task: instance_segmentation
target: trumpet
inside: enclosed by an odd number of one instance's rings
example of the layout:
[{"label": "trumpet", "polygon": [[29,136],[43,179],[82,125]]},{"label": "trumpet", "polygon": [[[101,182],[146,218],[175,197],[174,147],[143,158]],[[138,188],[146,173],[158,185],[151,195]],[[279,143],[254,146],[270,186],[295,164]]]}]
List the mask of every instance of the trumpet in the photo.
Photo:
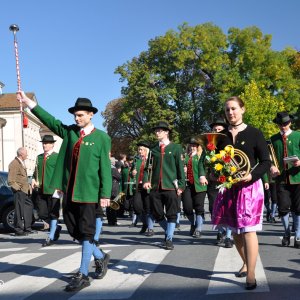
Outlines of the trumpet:
[{"label": "trumpet", "polygon": [[274,148],[272,143],[271,140],[267,140],[267,144],[269,152],[270,158],[271,161],[274,166],[278,169],[280,175],[279,167],[279,164],[277,158],[275,154]]},{"label": "trumpet", "polygon": [[110,208],[114,210],[118,210],[119,209],[121,204],[124,200],[125,197],[125,193],[124,192],[120,192],[114,199],[110,201]]}]

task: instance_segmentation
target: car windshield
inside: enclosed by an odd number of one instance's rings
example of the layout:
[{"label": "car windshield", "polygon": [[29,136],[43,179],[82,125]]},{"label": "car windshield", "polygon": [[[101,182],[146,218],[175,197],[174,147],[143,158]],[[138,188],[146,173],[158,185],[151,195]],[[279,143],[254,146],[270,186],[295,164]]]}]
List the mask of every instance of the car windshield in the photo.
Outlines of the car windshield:
[{"label": "car windshield", "polygon": [[4,172],[0,172],[0,194],[4,194],[11,193],[10,190],[10,188],[7,181],[8,177],[8,173]]}]

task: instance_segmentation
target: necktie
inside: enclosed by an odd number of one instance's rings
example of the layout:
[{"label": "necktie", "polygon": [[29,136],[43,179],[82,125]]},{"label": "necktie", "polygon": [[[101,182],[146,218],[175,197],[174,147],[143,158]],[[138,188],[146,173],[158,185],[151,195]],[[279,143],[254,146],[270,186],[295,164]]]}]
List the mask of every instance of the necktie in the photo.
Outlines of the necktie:
[{"label": "necktie", "polygon": [[187,167],[187,178],[190,184],[194,184],[193,168],[192,165],[192,156],[190,156]]},{"label": "necktie", "polygon": [[80,135],[78,140],[74,146],[73,151],[73,155],[77,162],[78,157],[79,149],[82,141],[85,135],[85,133],[83,129],[80,130]]},{"label": "necktie", "polygon": [[[282,156],[286,157],[288,156],[287,145],[287,138],[286,134],[284,134],[282,135],[283,143],[283,147],[284,149],[283,148],[284,155]],[[284,162],[284,169],[287,169],[287,163]]]},{"label": "necktie", "polygon": [[165,144],[162,143],[160,146],[161,155],[160,164],[160,172],[159,185],[162,189],[162,185],[163,169],[163,159],[165,152]]}]

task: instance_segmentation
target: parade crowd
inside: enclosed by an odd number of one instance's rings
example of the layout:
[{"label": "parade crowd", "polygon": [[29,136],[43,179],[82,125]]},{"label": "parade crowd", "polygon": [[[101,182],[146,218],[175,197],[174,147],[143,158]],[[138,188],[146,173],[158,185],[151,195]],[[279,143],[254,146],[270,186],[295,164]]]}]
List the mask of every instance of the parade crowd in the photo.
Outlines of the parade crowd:
[{"label": "parade crowd", "polygon": [[[153,143],[140,140],[136,142],[136,155],[132,156],[121,153],[115,158],[111,156],[111,139],[106,133],[94,127],[91,119],[98,111],[87,98],[78,98],[74,106],[67,110],[74,116],[75,124],[65,125],[28,97],[22,92],[17,92],[18,100],[28,107],[34,115],[56,135],[63,139],[59,154],[53,151],[55,140],[52,135],[44,135],[41,140],[44,152],[36,157],[36,167],[30,187],[24,162],[27,157],[27,149],[22,147],[18,149],[16,158],[9,165],[8,181],[14,193],[15,211],[15,236],[21,236],[35,233],[31,227],[34,210],[43,224],[48,236],[41,247],[49,247],[59,239],[62,227],[59,223],[60,208],[62,207],[63,220],[71,237],[82,244],[82,255],[78,271],[71,279],[66,287],[66,291],[76,291],[90,285],[89,272],[90,259],[94,258],[95,268],[94,279],[102,279],[107,272],[110,255],[101,250],[101,235],[103,223],[106,218],[108,226],[119,226],[119,218],[123,218],[126,213],[131,219],[131,226],[135,228],[140,221],[140,233],[150,238],[155,235],[159,225],[164,233],[161,246],[167,250],[174,250],[173,238],[175,229],[180,227],[180,220],[182,213],[190,223],[189,235],[200,240],[206,212],[210,214],[212,226],[216,233],[216,244],[229,248],[236,247],[242,262],[236,273],[236,277],[245,277],[245,289],[250,290],[257,288],[255,269],[259,249],[258,245],[257,232],[262,230],[264,211],[268,222],[282,222],[283,226],[282,247],[290,246],[291,235],[295,234],[294,247],[300,249],[300,132],[291,129],[293,118],[288,112],[278,112],[272,121],[278,126],[278,133],[266,141],[260,129],[244,123],[245,103],[238,97],[231,97],[225,101],[224,108],[226,119],[219,118],[210,124],[211,131],[201,135],[190,137],[185,152],[180,144],[172,142],[172,127],[162,119],[152,129],[157,141]],[[205,199],[208,199],[209,212],[205,211]]]}]

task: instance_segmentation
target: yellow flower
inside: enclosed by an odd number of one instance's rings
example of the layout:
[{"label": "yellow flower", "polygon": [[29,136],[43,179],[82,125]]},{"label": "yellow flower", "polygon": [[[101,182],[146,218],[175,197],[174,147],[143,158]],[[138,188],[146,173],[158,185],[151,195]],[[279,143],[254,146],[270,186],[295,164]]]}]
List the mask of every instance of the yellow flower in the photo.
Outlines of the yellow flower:
[{"label": "yellow flower", "polygon": [[238,169],[234,166],[231,166],[230,169],[231,173],[235,173],[237,170]]},{"label": "yellow flower", "polygon": [[219,154],[220,154],[221,158],[222,157],[226,155],[226,152],[223,150],[221,150]]},{"label": "yellow flower", "polygon": [[219,163],[217,163],[214,168],[215,168],[216,171],[221,171],[223,169],[223,165]]},{"label": "yellow flower", "polygon": [[232,183],[233,181],[233,180],[232,176],[229,176],[227,180],[228,182]]},{"label": "yellow flower", "polygon": [[219,154],[221,153],[217,153],[215,156],[217,159],[221,159],[223,157]]},{"label": "yellow flower", "polygon": [[212,162],[212,163],[216,161],[218,159],[216,158],[218,157],[214,156],[210,158],[210,162]]}]

